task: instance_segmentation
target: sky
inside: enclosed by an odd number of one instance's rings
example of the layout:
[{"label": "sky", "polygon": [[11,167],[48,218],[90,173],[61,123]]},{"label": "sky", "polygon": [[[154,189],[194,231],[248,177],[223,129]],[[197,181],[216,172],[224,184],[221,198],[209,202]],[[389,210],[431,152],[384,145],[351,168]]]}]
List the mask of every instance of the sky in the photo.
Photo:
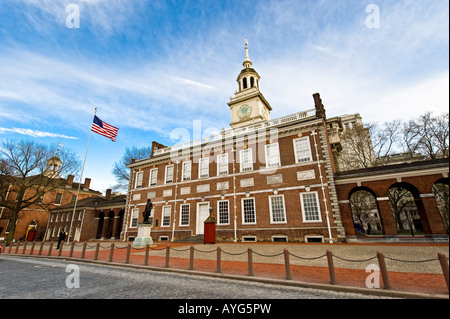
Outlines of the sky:
[{"label": "sky", "polygon": [[[447,0],[210,0],[201,1],[123,0],[0,0],[0,141],[25,139],[44,144],[61,144],[78,154],[81,162],[85,157],[95,108],[100,119],[119,128],[116,143],[95,133],[91,135],[83,178],[91,178],[91,188],[104,192],[115,184],[112,165],[120,160],[127,147],[150,147],[152,140],[170,146],[185,140],[177,132],[190,132],[189,139],[204,137],[217,130],[229,127],[230,115],[227,103],[238,87],[236,80],[245,57],[244,36],[248,39],[249,55],[255,69],[261,76],[260,89],[273,108],[270,117],[275,118],[313,108],[313,93],[320,93],[328,117],[359,113],[365,122],[383,122],[398,119],[406,121],[429,111],[437,115],[449,111],[449,4]],[[203,132],[200,137],[191,132]]]}]

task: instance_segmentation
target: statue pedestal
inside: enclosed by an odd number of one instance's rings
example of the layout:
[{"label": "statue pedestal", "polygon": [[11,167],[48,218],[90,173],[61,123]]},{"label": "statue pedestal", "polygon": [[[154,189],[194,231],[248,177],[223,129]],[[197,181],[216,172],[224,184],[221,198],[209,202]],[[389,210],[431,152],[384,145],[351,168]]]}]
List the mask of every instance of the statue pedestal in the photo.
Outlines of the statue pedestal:
[{"label": "statue pedestal", "polygon": [[152,245],[153,243],[152,237],[150,236],[152,225],[150,224],[146,224],[142,223],[138,225],[138,235],[135,239],[133,243],[133,247],[138,248],[144,248],[147,244]]}]

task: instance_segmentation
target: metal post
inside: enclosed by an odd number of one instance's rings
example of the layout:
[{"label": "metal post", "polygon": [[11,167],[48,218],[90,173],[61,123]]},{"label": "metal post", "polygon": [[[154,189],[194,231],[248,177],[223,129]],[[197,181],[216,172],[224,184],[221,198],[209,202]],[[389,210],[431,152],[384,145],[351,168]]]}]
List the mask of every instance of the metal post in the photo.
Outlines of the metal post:
[{"label": "metal post", "polygon": [[58,255],[59,256],[61,256],[64,245],[64,241],[61,241],[59,248]]},{"label": "metal post", "polygon": [[125,263],[128,264],[129,264],[130,257],[131,247],[131,243],[129,243],[128,242],[126,255],[126,259]]},{"label": "metal post", "polygon": [[17,241],[16,249],[15,250],[15,254],[18,254],[18,250],[20,245],[20,241]]},{"label": "metal post", "polygon": [[94,259],[95,260],[99,259],[98,258],[99,248],[100,244],[101,243],[97,242],[95,250]]},{"label": "metal post", "polygon": [[39,249],[38,255],[40,256],[42,253],[43,247],[45,243],[43,240],[41,243],[41,245]]},{"label": "metal post", "polygon": [[333,285],[337,284],[336,278],[334,265],[332,252],[329,250],[326,251],[329,271],[330,277],[330,283]]},{"label": "metal post", "polygon": [[75,241],[72,241],[69,253],[69,257],[72,257],[73,255],[73,253],[75,245]]},{"label": "metal post", "polygon": [[381,252],[377,252],[377,256],[384,285],[385,289],[391,289],[391,287],[387,269],[383,253]]},{"label": "metal post", "polygon": [[217,249],[217,273],[221,273],[222,272],[221,267],[221,247],[218,246]]},{"label": "metal post", "polygon": [[53,241],[50,241],[50,244],[47,256],[51,256],[53,245]]},{"label": "metal post", "polygon": [[170,251],[170,245],[167,245],[166,248],[166,255],[165,264],[165,268],[169,268]]},{"label": "metal post", "polygon": [[145,249],[144,264],[146,266],[148,265],[148,261],[149,253],[150,244],[146,244]]},{"label": "metal post", "polygon": [[291,270],[290,265],[289,253],[288,249],[284,249],[285,268],[286,272],[286,280],[292,280]]},{"label": "metal post", "polygon": [[25,251],[28,243],[29,242],[25,241],[22,251],[22,254],[25,254]]},{"label": "metal post", "polygon": [[194,268],[194,246],[191,246],[190,249],[190,257],[189,270],[193,270]]},{"label": "metal post", "polygon": [[34,241],[33,240],[32,245],[30,252],[30,255],[33,255],[34,250],[36,242]]},{"label": "metal post", "polygon": [[253,269],[253,264],[252,253],[252,249],[250,248],[248,248],[248,270],[249,274],[247,275],[252,276],[254,276]]},{"label": "metal post", "polygon": [[81,259],[84,259],[85,258],[85,254],[87,246],[87,242],[85,241],[83,245],[81,256]]},{"label": "metal post", "polygon": [[449,264],[448,264],[446,256],[442,253],[438,253],[438,257],[443,273],[447,286],[448,290],[449,288]]},{"label": "metal post", "polygon": [[109,258],[109,262],[112,262],[113,261],[113,257],[115,246],[115,244],[113,243],[111,243],[110,252]]}]

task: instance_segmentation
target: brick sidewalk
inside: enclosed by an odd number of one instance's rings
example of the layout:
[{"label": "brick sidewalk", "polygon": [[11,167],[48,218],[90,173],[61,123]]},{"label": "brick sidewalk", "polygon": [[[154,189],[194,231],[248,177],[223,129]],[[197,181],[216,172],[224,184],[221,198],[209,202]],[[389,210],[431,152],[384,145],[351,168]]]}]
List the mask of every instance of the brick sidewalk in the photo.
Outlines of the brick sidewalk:
[{"label": "brick sidewalk", "polygon": [[[417,293],[441,295],[449,295],[448,289],[442,271],[431,270],[426,272],[402,271],[391,271],[388,264],[389,276],[392,290]],[[282,251],[286,245],[274,244],[259,245],[247,244],[234,244],[224,243],[218,245],[223,247],[221,269],[222,274],[245,276],[249,274],[247,259],[249,255],[244,251],[250,246],[254,252],[270,255],[275,250]],[[293,281],[322,284],[330,284],[329,267],[300,265],[291,257],[291,273]],[[285,280],[286,276],[284,261],[280,262],[280,258],[284,260],[282,255],[278,257],[278,262],[260,262],[265,258],[259,257],[253,253],[253,272],[255,277]],[[359,269],[339,267],[334,257],[336,279],[338,285],[353,287],[366,288],[366,278],[371,273],[365,272],[365,264]],[[216,254],[216,245],[210,245],[196,244],[193,268],[196,271],[215,273],[217,269]],[[189,250],[191,244],[181,243],[171,243],[169,268],[186,270],[190,269]],[[166,260],[165,256],[167,243],[157,243],[149,250],[148,266],[164,268]],[[113,256],[113,263],[126,263],[127,247],[128,242],[115,242],[115,248]],[[133,265],[144,265],[144,250],[130,249],[129,263]],[[108,261],[110,257],[110,242],[101,242],[98,257],[99,261]],[[319,244],[313,249],[311,245],[291,244],[287,246],[289,250],[300,249],[305,251],[308,246],[315,255],[318,249],[326,250],[328,246]],[[419,246],[427,250],[434,249],[444,253],[448,257],[448,244],[424,244]],[[85,259],[94,260],[96,242],[88,242]],[[377,246],[371,250],[383,247],[419,247],[416,245],[389,244],[385,246],[367,244],[367,246]],[[72,258],[81,258],[81,243],[77,243]],[[61,254],[62,257],[69,257],[69,248],[66,244]],[[349,244],[342,244],[343,249],[358,249],[357,245],[353,248]],[[59,251],[55,249],[55,245],[50,256],[58,256]],[[39,251],[38,243],[34,250],[33,255],[37,255]],[[439,267],[439,261],[432,261],[434,268]],[[228,256],[223,252],[231,251],[234,246],[236,253],[231,252]],[[27,246],[25,254],[29,256],[31,247]],[[48,250],[44,248],[41,256],[47,256]],[[22,254],[23,245],[18,249],[18,254]],[[16,251],[14,246],[10,253],[12,254]],[[376,259],[370,263],[378,264]],[[336,243],[332,248],[337,250]],[[383,289],[382,279],[380,283]],[[242,250],[246,254],[241,254]]]}]

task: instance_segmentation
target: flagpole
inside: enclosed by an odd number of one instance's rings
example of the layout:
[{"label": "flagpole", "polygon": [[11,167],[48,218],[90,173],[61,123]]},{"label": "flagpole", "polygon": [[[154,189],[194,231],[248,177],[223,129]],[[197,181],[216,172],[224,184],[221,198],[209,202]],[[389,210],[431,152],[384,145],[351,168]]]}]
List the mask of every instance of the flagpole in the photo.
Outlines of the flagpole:
[{"label": "flagpole", "polygon": [[[86,149],[86,151],[82,167],[81,176],[80,174],[80,179],[77,192],[76,195],[72,217],[70,225],[68,237],[67,242],[68,244],[69,242],[72,231],[72,228],[76,210],[77,206],[78,199],[81,185],[83,177],[83,174],[85,166],[87,155],[90,143],[90,141],[92,133],[92,126],[91,128]],[[94,111],[94,116],[96,115],[97,109],[96,107]]]}]

